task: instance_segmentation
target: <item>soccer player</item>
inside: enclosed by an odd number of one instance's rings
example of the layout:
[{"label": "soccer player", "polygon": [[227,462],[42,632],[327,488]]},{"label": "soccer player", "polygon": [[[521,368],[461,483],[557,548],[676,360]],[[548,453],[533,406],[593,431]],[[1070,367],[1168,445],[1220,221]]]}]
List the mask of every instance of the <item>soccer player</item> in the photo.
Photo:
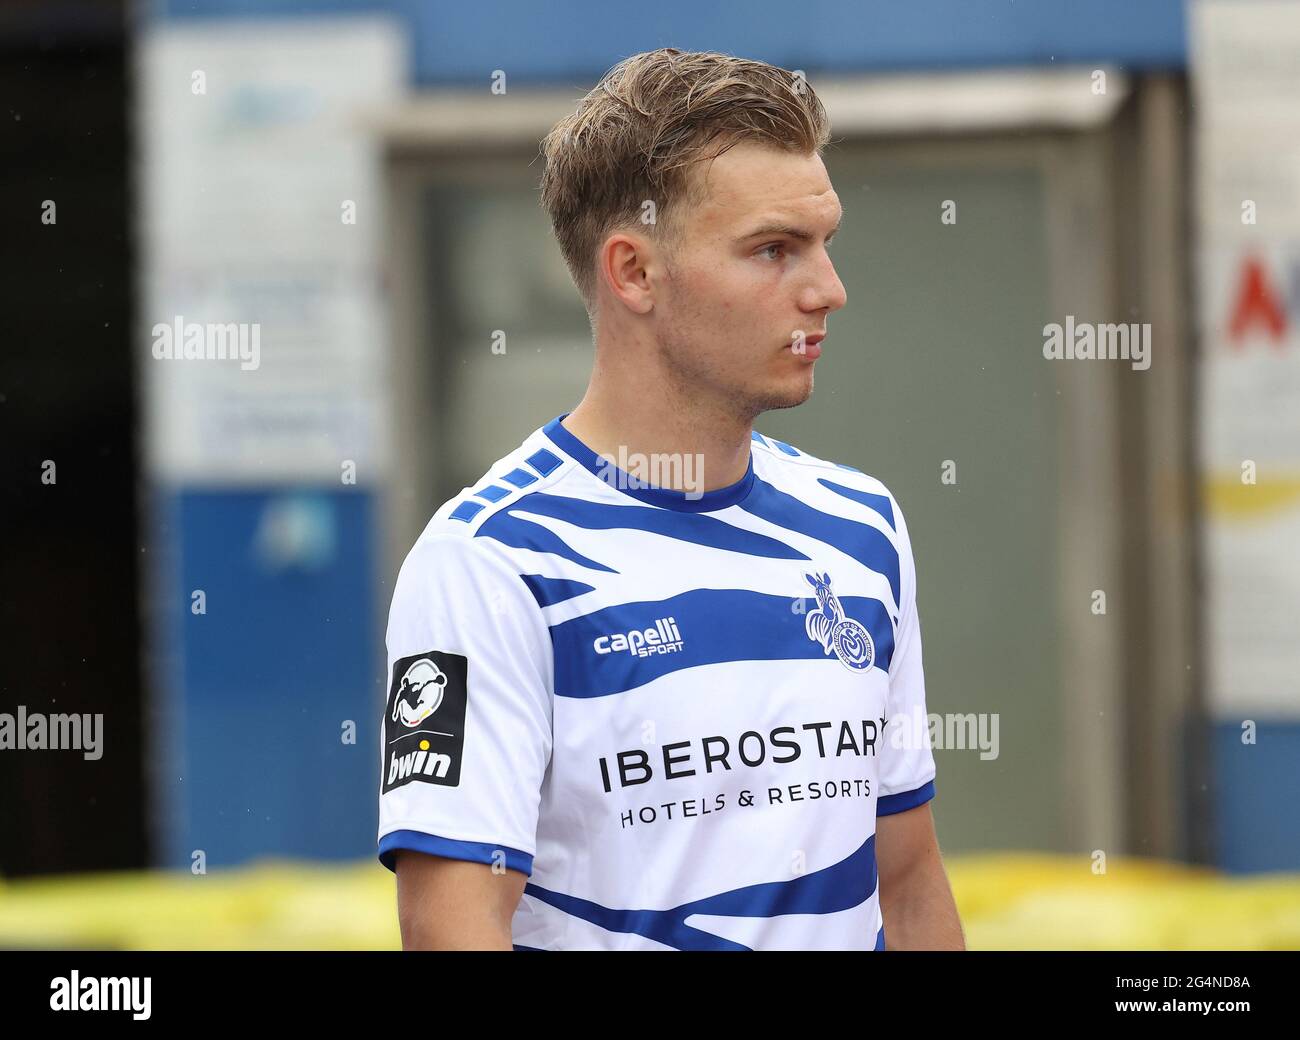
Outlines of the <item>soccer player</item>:
[{"label": "soccer player", "polygon": [[900,505],[877,479],[753,431],[756,416],[808,400],[829,317],[846,299],[827,249],[843,213],[820,156],[830,134],[821,102],[803,79],[762,62],[664,48],[624,60],[545,137],[542,200],[592,323],[596,357],[588,391],[573,411],[553,418],[437,511],[404,562],[394,590],[388,628],[388,698],[383,719],[379,859],[395,872],[404,947],[530,949],[810,949],[963,948],[962,934],[929,811],[936,768],[927,742],[906,737],[925,707],[912,549]]}]

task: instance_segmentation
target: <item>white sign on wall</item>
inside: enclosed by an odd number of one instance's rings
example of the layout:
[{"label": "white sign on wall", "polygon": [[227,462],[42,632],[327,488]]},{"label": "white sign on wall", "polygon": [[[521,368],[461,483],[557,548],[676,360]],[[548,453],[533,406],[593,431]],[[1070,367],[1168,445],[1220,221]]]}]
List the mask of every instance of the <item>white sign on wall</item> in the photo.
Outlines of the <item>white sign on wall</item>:
[{"label": "white sign on wall", "polygon": [[1200,440],[1206,509],[1206,606],[1210,705],[1219,717],[1300,717],[1300,28],[1300,5],[1266,0],[1202,0],[1192,7],[1191,56],[1196,148],[1199,307],[1203,361],[1200,373]]},{"label": "white sign on wall", "polygon": [[374,484],[387,458],[383,412],[388,350],[382,283],[380,155],[361,122],[361,113],[399,98],[407,82],[405,41],[398,27],[385,18],[347,18],[163,23],[149,28],[141,39],[137,111],[143,287],[139,355],[143,369],[146,463],[153,479],[185,484],[339,483],[347,462],[354,465],[357,485]]}]

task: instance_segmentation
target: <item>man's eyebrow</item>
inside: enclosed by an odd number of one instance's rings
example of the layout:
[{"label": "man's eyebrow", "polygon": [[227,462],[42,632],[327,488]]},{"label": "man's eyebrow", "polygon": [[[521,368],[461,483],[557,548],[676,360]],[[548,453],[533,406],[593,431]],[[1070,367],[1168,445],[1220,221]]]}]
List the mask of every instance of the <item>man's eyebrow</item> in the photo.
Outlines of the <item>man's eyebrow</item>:
[{"label": "man's eyebrow", "polygon": [[[780,221],[765,222],[759,227],[741,236],[736,241],[743,241],[765,235],[784,235],[802,241],[810,241],[814,239],[814,233],[805,228],[796,226]],[[826,236],[829,240],[840,228],[843,221],[842,217]]]}]

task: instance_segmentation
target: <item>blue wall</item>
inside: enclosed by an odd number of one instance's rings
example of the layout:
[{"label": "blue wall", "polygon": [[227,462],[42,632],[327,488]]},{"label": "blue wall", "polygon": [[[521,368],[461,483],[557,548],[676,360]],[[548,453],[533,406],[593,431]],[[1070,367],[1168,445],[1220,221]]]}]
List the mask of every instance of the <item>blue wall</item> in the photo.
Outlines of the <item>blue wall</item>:
[{"label": "blue wall", "polygon": [[805,0],[794,7],[786,0],[709,4],[691,0],[662,0],[635,8],[605,0],[466,2],[451,0],[154,0],[153,13],[162,18],[261,17],[309,13],[390,12],[409,26],[415,79],[420,84],[486,84],[494,69],[506,70],[508,81],[565,83],[588,88],[593,80],[624,56],[661,46],[726,51],[808,71],[921,70],[996,66],[1113,63],[1135,69],[1183,68],[1187,49],[1183,0]]},{"label": "blue wall", "polygon": [[1300,763],[1300,722],[1257,719],[1256,743],[1243,745],[1240,721],[1215,724],[1213,742],[1216,863],[1231,872],[1294,871],[1300,868],[1300,812],[1296,804],[1300,791],[1297,787],[1297,768]]},{"label": "blue wall", "polygon": [[[159,529],[169,533],[156,587],[164,699],[155,732],[156,794],[160,801],[160,865],[189,868],[194,850],[204,850],[210,870],[268,855],[358,859],[372,854],[377,831],[378,725],[383,710],[382,659],[378,657],[374,497],[369,491],[332,489],[188,490],[162,494],[157,510]],[[291,528],[278,551],[268,551],[264,540],[269,521],[289,515]],[[343,743],[343,721],[355,721],[356,743]],[[206,595],[205,613],[191,610],[196,588]]]}]

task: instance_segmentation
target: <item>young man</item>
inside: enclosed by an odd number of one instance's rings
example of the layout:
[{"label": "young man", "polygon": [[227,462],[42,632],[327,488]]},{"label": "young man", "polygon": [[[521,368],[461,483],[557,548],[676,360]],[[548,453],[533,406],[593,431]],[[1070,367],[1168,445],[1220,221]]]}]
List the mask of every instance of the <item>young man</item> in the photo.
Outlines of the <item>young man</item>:
[{"label": "young man", "polygon": [[843,215],[819,154],[829,138],[823,107],[808,84],[773,65],[666,48],[624,60],[545,138],[542,200],[593,323],[596,365],[581,404],[546,424],[438,511],[406,559],[395,588],[388,629],[389,683],[382,746],[379,857],[396,872],[400,923],[406,948],[593,949],[880,949],[962,948],[962,933],[936,841],[930,807],[936,773],[930,749],[891,738],[925,703],[912,551],[899,505],[877,479],[752,432],[757,415],[807,401],[829,316],[846,298],[826,248]]}]

